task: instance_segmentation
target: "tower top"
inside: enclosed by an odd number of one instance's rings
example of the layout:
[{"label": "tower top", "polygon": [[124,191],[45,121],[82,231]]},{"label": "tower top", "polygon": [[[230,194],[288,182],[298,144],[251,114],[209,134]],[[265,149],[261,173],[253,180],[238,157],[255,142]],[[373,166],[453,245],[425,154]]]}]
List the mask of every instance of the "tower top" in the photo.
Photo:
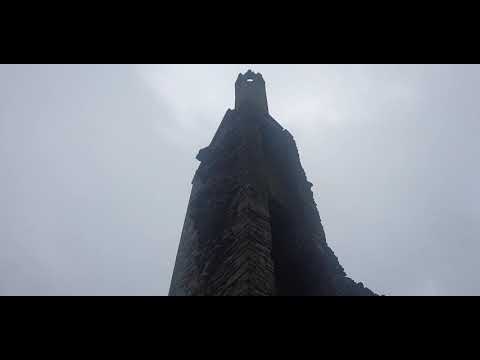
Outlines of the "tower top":
[{"label": "tower top", "polygon": [[255,73],[251,70],[249,70],[244,74],[239,74],[235,84],[235,109],[237,110],[246,109],[268,113],[268,106],[266,92],[265,81],[260,73]]}]

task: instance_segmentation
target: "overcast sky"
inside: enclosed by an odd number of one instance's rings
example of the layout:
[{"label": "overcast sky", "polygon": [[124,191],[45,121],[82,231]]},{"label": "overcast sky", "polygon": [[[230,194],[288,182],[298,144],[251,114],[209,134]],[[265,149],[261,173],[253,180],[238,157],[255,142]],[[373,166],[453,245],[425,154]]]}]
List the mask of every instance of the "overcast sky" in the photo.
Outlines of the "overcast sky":
[{"label": "overcast sky", "polygon": [[234,105],[234,82],[239,73],[251,68],[264,74],[271,115],[294,135],[308,180],[314,184],[313,190],[328,241],[349,276],[384,295],[480,295],[479,189],[480,119],[480,66],[474,65],[0,65],[0,295],[167,295],[197,159],[197,151],[209,143],[227,109]]}]

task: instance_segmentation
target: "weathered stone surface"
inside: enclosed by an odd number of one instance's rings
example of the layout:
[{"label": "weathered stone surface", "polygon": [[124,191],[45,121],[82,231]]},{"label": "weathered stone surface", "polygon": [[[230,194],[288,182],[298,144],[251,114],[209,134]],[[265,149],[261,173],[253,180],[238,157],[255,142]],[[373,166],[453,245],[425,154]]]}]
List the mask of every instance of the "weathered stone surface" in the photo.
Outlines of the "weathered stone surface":
[{"label": "weathered stone surface", "polygon": [[311,188],[301,164],[294,137],[268,114],[265,84],[261,75],[249,71],[244,75],[240,74],[235,85],[236,95],[236,109],[227,111],[210,145],[199,151],[197,158],[201,163],[192,181],[192,190],[173,274],[169,295],[363,295],[375,295],[370,290],[348,278],[333,251],[328,247]]}]

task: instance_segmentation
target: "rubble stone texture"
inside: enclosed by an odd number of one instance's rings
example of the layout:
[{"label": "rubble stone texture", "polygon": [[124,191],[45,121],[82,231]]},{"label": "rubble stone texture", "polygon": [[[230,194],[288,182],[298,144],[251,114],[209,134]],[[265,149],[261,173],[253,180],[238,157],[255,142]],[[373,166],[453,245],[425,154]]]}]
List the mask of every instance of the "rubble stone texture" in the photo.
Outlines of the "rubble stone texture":
[{"label": "rubble stone texture", "polygon": [[235,109],[227,111],[210,145],[199,152],[197,158],[201,163],[195,175],[169,292],[169,296],[222,296],[255,295],[264,296],[375,295],[372,291],[347,277],[337,258],[327,244],[324,232],[311,188],[301,164],[294,137],[269,115],[265,84],[261,74],[250,71],[240,74],[235,84]]}]

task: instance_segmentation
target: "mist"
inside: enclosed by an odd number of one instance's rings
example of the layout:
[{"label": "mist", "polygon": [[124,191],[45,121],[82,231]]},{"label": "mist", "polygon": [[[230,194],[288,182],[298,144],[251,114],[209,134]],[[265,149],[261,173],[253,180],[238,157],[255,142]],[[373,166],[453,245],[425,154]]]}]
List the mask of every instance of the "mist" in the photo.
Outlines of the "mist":
[{"label": "mist", "polygon": [[349,276],[378,293],[389,295],[480,295],[479,233],[479,172],[477,164],[480,129],[480,65],[227,65],[0,65],[0,275],[0,295],[167,295],[193,178],[198,163],[195,157],[199,149],[208,145],[227,109],[234,106],[234,81],[239,73],[251,69],[264,75],[271,115],[293,134],[325,228],[327,240]]}]

